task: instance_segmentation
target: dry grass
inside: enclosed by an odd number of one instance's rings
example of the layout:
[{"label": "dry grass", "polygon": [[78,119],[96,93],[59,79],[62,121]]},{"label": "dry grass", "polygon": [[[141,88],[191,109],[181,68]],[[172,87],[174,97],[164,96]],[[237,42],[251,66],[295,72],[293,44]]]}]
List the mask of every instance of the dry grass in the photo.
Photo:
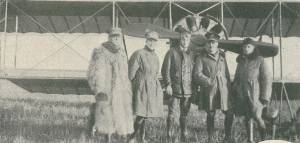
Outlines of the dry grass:
[{"label": "dry grass", "polygon": [[[26,94],[22,95],[0,95],[0,142],[17,143],[29,142],[70,143],[84,142],[93,143],[102,141],[102,137],[93,138],[88,135],[90,125],[90,107],[94,102],[93,96],[85,95],[81,96],[73,95],[56,95],[34,94]],[[199,112],[195,106],[193,106],[189,115],[188,124],[189,135],[188,138],[189,142],[205,142],[207,139],[205,120],[205,112]],[[166,124],[166,118],[167,106],[164,117],[156,119],[149,119],[146,124],[147,128],[147,140],[152,143],[161,143],[165,142],[166,130],[165,132]],[[216,119],[216,133],[214,138],[217,143],[221,142],[224,134],[223,125],[224,118],[221,112],[218,112]],[[241,122],[237,121],[234,128],[240,143],[245,140],[245,131]],[[288,112],[282,112],[285,121],[289,114]],[[120,138],[114,137],[112,142],[121,142]],[[177,125],[178,132],[176,134],[177,139],[179,140],[179,130]],[[284,107],[285,111],[288,109]]]}]

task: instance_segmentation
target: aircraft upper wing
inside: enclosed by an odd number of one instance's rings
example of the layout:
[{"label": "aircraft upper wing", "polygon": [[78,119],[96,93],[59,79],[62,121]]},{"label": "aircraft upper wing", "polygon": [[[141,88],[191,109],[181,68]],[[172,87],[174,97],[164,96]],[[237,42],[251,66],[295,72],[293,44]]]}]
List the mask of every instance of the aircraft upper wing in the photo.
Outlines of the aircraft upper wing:
[{"label": "aircraft upper wing", "polygon": [[143,38],[145,37],[145,33],[146,29],[154,30],[155,31],[159,33],[160,37],[160,38],[165,39],[178,39],[180,38],[180,34],[176,32],[172,31],[160,26],[148,23],[133,23],[128,25],[123,28],[123,33],[130,36]]}]

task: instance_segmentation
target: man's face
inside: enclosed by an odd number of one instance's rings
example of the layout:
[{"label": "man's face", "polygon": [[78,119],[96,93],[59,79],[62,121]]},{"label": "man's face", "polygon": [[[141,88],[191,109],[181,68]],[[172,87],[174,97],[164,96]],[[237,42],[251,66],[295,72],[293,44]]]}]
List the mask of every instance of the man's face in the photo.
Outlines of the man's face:
[{"label": "man's face", "polygon": [[199,29],[206,30],[204,31],[208,30],[202,25],[201,24]]},{"label": "man's face", "polygon": [[251,44],[245,44],[244,46],[243,44],[242,51],[243,49],[243,54],[248,55],[252,54],[254,52],[255,46]]},{"label": "man's face", "polygon": [[189,47],[191,39],[191,34],[187,33],[183,33],[182,35],[181,33],[181,39],[180,43],[182,47],[187,48]]},{"label": "man's face", "polygon": [[113,35],[111,36],[110,37],[110,41],[115,44],[117,45],[121,45],[122,41],[121,43],[122,38],[121,40],[121,35]]},{"label": "man's face", "polygon": [[154,50],[155,50],[155,49],[157,46],[157,40],[153,39],[147,39],[146,41],[146,45],[149,49]]},{"label": "man's face", "polygon": [[198,29],[196,25],[193,25],[191,28],[192,32],[196,32]]},{"label": "man's face", "polygon": [[212,40],[210,42],[209,40],[206,44],[206,51],[211,54],[215,54],[218,50],[218,41]]}]

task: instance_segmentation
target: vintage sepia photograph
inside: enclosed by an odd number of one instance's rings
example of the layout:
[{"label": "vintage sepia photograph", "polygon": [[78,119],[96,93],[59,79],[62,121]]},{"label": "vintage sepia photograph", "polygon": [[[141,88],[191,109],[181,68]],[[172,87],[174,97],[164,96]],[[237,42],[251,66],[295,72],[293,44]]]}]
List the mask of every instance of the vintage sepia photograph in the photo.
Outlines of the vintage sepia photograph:
[{"label": "vintage sepia photograph", "polygon": [[300,0],[0,0],[0,143],[300,143]]}]

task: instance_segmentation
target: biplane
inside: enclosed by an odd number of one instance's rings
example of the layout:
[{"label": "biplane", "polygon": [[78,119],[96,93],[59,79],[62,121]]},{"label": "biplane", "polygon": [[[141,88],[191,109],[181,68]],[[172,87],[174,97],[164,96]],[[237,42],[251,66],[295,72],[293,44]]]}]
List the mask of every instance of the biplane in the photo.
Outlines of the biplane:
[{"label": "biplane", "polygon": [[[98,0],[2,0],[0,9],[1,55],[0,61],[1,69],[0,78],[30,92],[37,92],[51,94],[92,94],[86,80],[86,70],[92,49],[99,45],[106,40],[105,32],[111,27],[122,27],[125,31],[124,41],[129,56],[134,51],[130,48],[138,48],[135,44],[144,42],[142,38],[137,40],[133,37],[141,37],[141,32],[137,29],[143,29],[148,26],[159,28],[164,47],[160,50],[162,57],[178,35],[174,31],[178,25],[183,25],[194,31],[187,21],[191,17],[196,17],[196,25],[195,36],[211,30],[217,31],[223,38],[220,42],[224,50],[235,53],[239,52],[239,46],[243,37],[253,37],[257,39],[263,52],[272,64],[274,94],[287,97],[299,98],[300,88],[300,75],[297,70],[298,63],[293,60],[285,60],[289,57],[298,58],[297,49],[297,39],[300,35],[300,22],[299,15],[300,1],[294,0],[172,0]],[[201,44],[201,37],[194,36],[193,45]],[[135,40],[134,44],[128,45],[131,38]],[[291,43],[283,42],[289,38],[293,39]],[[283,54],[289,50],[291,50],[289,55]],[[235,63],[234,59],[228,62]]]}]

